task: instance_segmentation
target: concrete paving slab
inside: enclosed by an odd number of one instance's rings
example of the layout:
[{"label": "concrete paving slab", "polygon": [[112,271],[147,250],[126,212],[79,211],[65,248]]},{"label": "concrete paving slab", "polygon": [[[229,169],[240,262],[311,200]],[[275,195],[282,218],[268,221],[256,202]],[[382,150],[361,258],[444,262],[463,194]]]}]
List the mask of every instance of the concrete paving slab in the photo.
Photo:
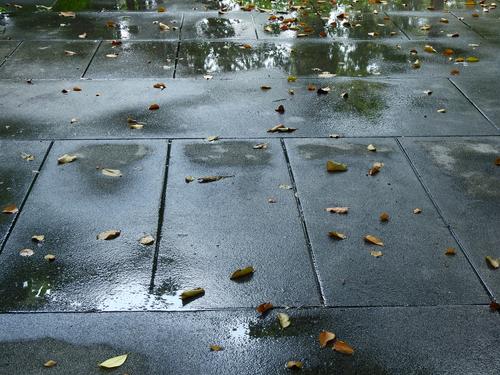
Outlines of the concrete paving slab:
[{"label": "concrete paving slab", "polygon": [[111,41],[105,41],[100,46],[85,75],[86,78],[114,78],[157,77],[173,78],[177,48],[177,42],[162,42],[158,41],[140,42],[133,42],[127,41],[118,46],[113,45]]},{"label": "concrete paving slab", "polygon": [[[77,12],[75,17],[63,17],[57,12],[37,13],[35,18],[32,13],[21,13],[10,16],[5,23],[5,30],[0,37],[2,39],[33,40],[80,40],[79,35],[85,34],[88,39],[98,40],[105,39],[138,39],[147,40],[151,39],[174,40],[178,39],[182,18],[181,14],[154,13],[112,12],[97,13],[93,12]],[[170,30],[163,31],[158,27],[160,22],[170,27]]]},{"label": "concrete paving slab", "polygon": [[[286,140],[289,156],[313,249],[321,283],[328,305],[343,306],[465,304],[487,303],[488,297],[479,280],[420,184],[396,141],[389,139],[343,140],[297,140]],[[348,164],[348,172],[328,173],[326,169],[327,159]],[[343,215],[326,212],[326,207],[349,207],[349,214]],[[366,235],[379,237],[385,246],[376,246],[363,240]],[[385,164],[378,174],[370,176],[368,171],[376,161]],[[328,237],[331,231],[343,233],[348,237],[343,240]],[[382,222],[378,217],[384,211],[390,215],[389,222]],[[446,248],[455,248],[458,253],[453,256],[445,256]],[[372,152],[367,150],[367,144],[374,144],[378,151]],[[420,214],[413,213],[416,208],[421,210]],[[382,251],[378,256],[371,251]]]},{"label": "concrete paving slab", "polygon": [[451,14],[443,12],[441,13],[434,12],[430,13],[402,12],[389,12],[390,19],[411,39],[455,39],[466,40],[470,42],[480,42],[482,37],[473,31]]},{"label": "concrete paving slab", "polygon": [[40,79],[57,78],[61,79],[70,78],[79,78],[84,72],[98,46],[99,41],[27,41],[22,43],[12,56],[0,67],[0,78],[5,79]]},{"label": "concrete paving slab", "polygon": [[[138,240],[148,234],[156,237],[159,206],[163,182],[163,173],[168,145],[164,141],[132,142],[93,141],[55,143],[19,218],[0,256],[0,310],[5,311],[73,311],[144,309],[150,284],[155,247],[141,245]],[[96,235],[109,230],[120,230],[120,236],[112,240],[98,240]],[[58,165],[57,159],[63,154],[76,155],[78,159],[68,164]],[[109,177],[102,173],[103,168],[119,169],[123,177]],[[32,235],[45,235],[45,241],[38,245],[31,241]],[[34,255],[27,257],[20,256],[19,251],[26,248],[34,249]],[[44,259],[47,254],[55,255],[54,262]]]},{"label": "concrete paving slab", "polygon": [[[448,80],[358,80],[336,78],[332,79],[299,79],[294,84],[281,80],[194,80],[187,79],[161,80],[168,87],[164,90],[152,88],[159,80],[34,81],[32,86],[22,82],[0,81],[0,137],[22,139],[129,138],[173,138],[192,137],[205,138],[213,134],[223,137],[327,137],[332,133],[350,136],[470,135],[490,135],[499,133]],[[296,128],[294,133],[267,133],[268,129],[280,123]],[[309,84],[319,87],[330,87],[330,94],[321,95],[307,89]],[[143,129],[129,129],[128,117],[145,124]],[[27,102],[38,111],[34,122],[32,112],[23,109]],[[154,102],[161,107],[158,111],[147,110]],[[285,107],[285,114],[279,114],[275,109],[281,104]],[[263,91],[260,85],[271,85],[271,90]],[[78,87],[83,91],[73,92],[72,87]],[[349,93],[346,100],[340,95],[345,92]],[[425,90],[434,91],[429,97]],[[62,89],[68,90],[68,94],[62,94]],[[289,89],[294,90],[294,95],[289,94]],[[437,113],[444,108],[447,113]]]},{"label": "concrete paving slab", "polygon": [[[293,190],[279,186],[291,187],[291,182],[279,140],[268,141],[268,149],[254,149],[253,146],[264,141],[247,139],[240,141],[222,141],[211,143],[204,141],[174,141],[170,158],[163,228],[155,282],[154,294],[151,299],[151,309],[166,309],[183,307],[179,296],[184,290],[202,287],[206,292],[204,296],[185,305],[185,309],[234,307],[253,307],[268,301],[281,305],[297,306],[308,305],[319,305],[320,297],[300,221]],[[212,183],[185,182],[185,176],[201,177],[206,176],[234,176]],[[236,280],[230,280],[232,272],[251,266],[256,270],[253,276]],[[268,199],[274,199],[277,203],[270,203]]]},{"label": "concrete paving slab", "polygon": [[252,16],[247,12],[233,12],[229,14],[220,15],[216,12],[189,12],[184,14],[184,19],[182,29],[182,39],[245,39],[256,39],[256,34]]},{"label": "concrete paving slab", "polygon": [[[6,207],[13,204],[19,209],[39,168],[49,146],[49,142],[18,142],[14,141],[0,140],[0,158],[2,162],[0,165],[0,212]],[[3,243],[14,220],[17,214],[10,214],[0,213],[0,248]]]},{"label": "concrete paving slab", "polygon": [[494,87],[490,86],[490,83],[496,78],[485,76],[472,78],[459,77],[451,79],[453,82],[485,115],[491,121],[500,129],[500,109],[498,105],[498,90]]},{"label": "concrete paving slab", "polygon": [[487,12],[482,11],[479,7],[474,8],[476,9],[470,10],[454,11],[453,14],[462,19],[464,23],[471,27],[471,29],[487,39],[500,39],[500,14],[497,10],[493,9],[491,11]]},{"label": "concrete paving slab", "polygon": [[474,264],[487,284],[498,298],[500,294],[500,274],[488,266],[485,260],[486,255],[500,259],[500,241],[498,237],[498,228],[500,224],[500,192],[498,188],[500,184],[500,167],[495,165],[495,160],[500,154],[500,137],[463,139],[458,138],[417,139],[403,139],[403,144],[416,168],[442,211],[445,218],[465,245]]},{"label": "concrete paving slab", "polygon": [[16,41],[3,41],[1,42],[0,43],[0,64],[2,63],[4,59],[12,53],[18,45],[20,43]]},{"label": "concrete paving slab", "polygon": [[[269,374],[286,374],[293,371],[285,369],[285,363],[290,360],[302,360],[305,367],[299,373],[314,374],[408,374],[496,374],[499,365],[499,333],[493,327],[498,326],[498,315],[490,313],[486,306],[450,306],[444,307],[412,308],[321,309],[286,310],[291,317],[291,326],[284,330],[279,330],[275,311],[264,319],[257,317],[255,311],[213,311],[186,313],[176,313],[36,314],[0,315],[0,322],[3,328],[0,333],[0,370],[9,373],[20,370],[27,375],[44,373],[86,375],[104,373],[96,364],[112,356],[129,353],[126,363],[115,373],[144,374],[188,373],[193,374],[233,374],[238,373]],[[354,356],[345,356],[328,348],[321,349],[318,342],[318,334],[324,329],[332,331],[355,348]],[[59,363],[48,371],[41,365],[51,357]],[[210,352],[209,345],[221,345],[224,349],[218,352]]]}]

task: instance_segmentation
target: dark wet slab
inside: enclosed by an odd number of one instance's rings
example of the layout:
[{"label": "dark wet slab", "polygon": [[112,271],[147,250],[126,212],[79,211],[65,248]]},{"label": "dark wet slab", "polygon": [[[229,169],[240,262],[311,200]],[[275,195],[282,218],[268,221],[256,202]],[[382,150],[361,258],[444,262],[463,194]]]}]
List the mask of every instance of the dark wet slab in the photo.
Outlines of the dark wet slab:
[{"label": "dark wet slab", "polygon": [[[165,141],[131,142],[93,141],[55,143],[0,257],[0,310],[5,311],[72,311],[140,309],[144,307],[150,283],[155,246],[142,246],[139,241],[146,233],[156,237],[159,203],[162,189],[164,165],[168,146]],[[97,240],[96,236],[103,231],[121,230],[121,235],[113,240]],[[70,164],[58,165],[57,158],[66,153],[78,157]],[[107,177],[102,172],[102,168],[119,169],[123,177]],[[31,236],[36,235],[45,235],[45,241],[40,244],[32,243]],[[19,251],[26,248],[34,249],[34,255],[27,257],[20,256]],[[51,263],[43,258],[48,254],[56,255]]]},{"label": "dark wet slab", "polygon": [[[496,61],[497,49],[483,48],[460,41],[436,41],[431,43],[436,52],[425,52],[423,47],[430,42],[399,42],[365,41],[361,42],[347,41],[328,43],[329,42],[300,41],[282,41],[278,43],[262,42],[205,42],[183,41],[180,47],[176,78],[193,77],[209,74],[216,78],[252,77],[247,79],[262,79],[270,77],[286,78],[290,75],[315,77],[322,73],[327,76],[333,74],[340,76],[378,76],[407,77],[450,76],[452,70],[458,69],[461,75],[472,75],[493,69],[489,63]],[[458,63],[454,60],[459,57],[465,57],[475,56],[481,60],[477,63]],[[446,49],[452,49],[453,53],[450,57],[443,54]]]},{"label": "dark wet slab", "polygon": [[115,45],[110,41],[104,41],[100,46],[85,75],[86,78],[114,78],[157,77],[172,78],[174,72],[177,49],[177,42],[166,42],[158,41],[140,42],[124,41],[119,45]]},{"label": "dark wet slab", "polygon": [[[498,132],[447,79],[407,80],[360,80],[338,79],[306,79],[291,83],[281,80],[263,80],[259,82],[238,80],[233,82],[221,80],[161,80],[168,87],[163,90],[152,88],[159,80],[34,81],[31,86],[23,82],[0,81],[0,111],[2,115],[0,122],[0,136],[21,139],[48,139],[81,138],[206,137],[212,135],[227,137],[286,137],[290,135],[302,137],[326,137],[333,133],[349,136],[448,135],[499,134]],[[298,129],[293,133],[267,133],[268,129],[280,123]],[[307,89],[309,84],[319,87],[330,87],[330,93],[324,96]],[[142,129],[129,129],[128,117],[145,124]],[[38,109],[35,122],[31,112],[23,109],[27,102]],[[275,110],[281,103],[285,108],[285,114],[279,114]],[[155,111],[147,110],[155,102],[161,108]],[[259,88],[263,83],[272,87],[266,91]],[[446,109],[446,113],[437,113],[438,109]],[[340,96],[345,91],[348,95],[347,99]],[[69,94],[62,94],[61,89],[67,89]],[[81,91],[71,91],[76,85]],[[426,90],[433,91],[432,95],[427,95]],[[293,89],[294,95],[288,93]]]},{"label": "dark wet slab", "polygon": [[[396,141],[391,139],[367,139],[360,140],[286,140],[287,147],[315,258],[327,304],[340,306],[463,304],[484,303],[488,301],[488,297],[473,270],[412,171],[411,167]],[[328,173],[326,169],[327,159],[347,164],[348,172]],[[362,240],[367,234],[381,238],[385,246],[376,246]],[[349,207],[348,215],[326,213],[326,207]],[[376,161],[385,164],[378,174],[371,176],[367,172]],[[333,239],[328,236],[329,231],[341,232],[348,237],[343,240]],[[457,249],[456,256],[445,256],[445,250],[451,247]],[[381,222],[379,216],[384,211],[390,215],[389,222]],[[376,152],[367,151],[367,144],[373,144],[377,148]],[[383,256],[375,257],[370,251],[381,251]],[[413,214],[416,208],[423,210],[420,214]],[[445,190],[450,191],[447,183]]]},{"label": "dark wet slab", "polygon": [[500,192],[498,188],[500,184],[500,167],[495,165],[495,160],[500,156],[500,137],[487,138],[459,139],[442,138],[421,140],[403,139],[403,144],[416,168],[442,211],[444,216],[467,249],[475,266],[498,299],[500,295],[500,277],[497,271],[490,268],[485,261],[486,256],[500,258],[500,242],[498,236],[498,229],[500,225]]},{"label": "dark wet slab", "polygon": [[184,14],[182,30],[182,39],[256,39],[255,27],[251,15],[248,13],[239,12],[220,15],[216,12],[188,12]]},{"label": "dark wet slab", "polygon": [[[163,227],[154,292],[150,300],[150,309],[170,309],[183,307],[179,297],[182,291],[200,287],[205,289],[205,295],[185,305],[185,309],[255,306],[267,301],[280,305],[299,306],[320,304],[320,297],[304,237],[283,151],[278,140],[268,141],[268,149],[254,149],[262,140],[242,140],[210,142],[204,141],[173,141],[170,159]],[[230,176],[219,181],[209,183],[185,182],[185,176],[201,177],[206,176]],[[230,281],[231,273],[251,265],[256,270],[252,276]],[[276,203],[268,202],[271,197]]]},{"label": "dark wet slab", "polygon": [[17,79],[73,78],[74,79],[82,76],[94,53],[98,46],[99,42],[95,41],[27,41],[22,43],[19,47],[0,68],[0,78]]},{"label": "dark wet slab", "polygon": [[[35,40],[79,40],[81,35],[86,34],[86,38],[95,40],[104,39],[140,39],[147,40],[152,39],[173,40],[178,39],[182,18],[181,14],[172,15],[164,13],[147,13],[107,12],[103,13],[83,12],[76,12],[76,17],[63,17],[57,12],[42,12],[35,15],[28,13],[21,13],[8,16],[3,22],[5,29],[0,35],[0,39]],[[159,23],[169,26],[170,30],[160,31]]]},{"label": "dark wet slab", "polygon": [[[37,141],[31,142],[21,142],[2,140],[0,142],[0,159],[3,161],[0,165],[0,212],[7,206],[14,205],[20,210],[23,201],[28,190],[38,171],[50,143]],[[16,213],[10,214],[0,213],[0,246],[2,245],[14,220],[17,215]]]},{"label": "dark wet slab", "polygon": [[[50,357],[59,363],[47,372],[58,374],[103,374],[96,364],[112,356],[129,353],[127,361],[116,373],[162,374],[170,373],[215,374],[253,373],[258,374],[286,374],[292,371],[285,368],[286,361],[303,360],[304,366],[300,373],[313,374],[330,374],[338,372],[346,374],[430,374],[443,373],[495,375],[500,364],[499,353],[498,315],[489,312],[487,306],[450,306],[443,307],[414,308],[302,309],[285,311],[291,318],[291,326],[284,330],[279,330],[276,314],[279,310],[262,319],[253,311],[217,311],[173,313],[139,313],[11,315],[1,315],[0,320],[3,328],[0,332],[0,369],[7,373],[22,370],[23,374],[30,375],[45,372],[42,366]],[[321,349],[318,342],[318,334],[324,329],[332,331],[355,348],[354,356],[345,356],[329,348]],[[217,352],[210,352],[209,345],[220,345],[224,350]],[[25,357],[19,353],[31,353]]]},{"label": "dark wet slab", "polygon": [[429,12],[425,13],[405,12],[390,12],[389,15],[392,21],[411,39],[457,39],[481,42],[481,36],[473,31],[466,25],[458,20],[453,14],[442,12],[444,13]]},{"label": "dark wet slab", "polygon": [[4,59],[12,53],[19,44],[19,42],[15,41],[3,41],[1,42],[0,43],[0,65],[2,64]]},{"label": "dark wet slab", "polygon": [[488,119],[496,125],[496,127],[500,129],[500,108],[498,105],[498,91],[496,87],[490,86],[491,82],[497,79],[493,76],[481,76],[474,78],[466,78],[458,77],[452,79],[453,83],[457,85],[460,90],[483,112]]},{"label": "dark wet slab", "polygon": [[[453,13],[458,17],[466,24],[473,30],[482,36],[488,39],[500,39],[500,13],[497,9],[492,9],[487,12],[483,12],[482,8],[477,7],[472,10],[454,11]],[[484,8],[488,10],[488,7]]]}]

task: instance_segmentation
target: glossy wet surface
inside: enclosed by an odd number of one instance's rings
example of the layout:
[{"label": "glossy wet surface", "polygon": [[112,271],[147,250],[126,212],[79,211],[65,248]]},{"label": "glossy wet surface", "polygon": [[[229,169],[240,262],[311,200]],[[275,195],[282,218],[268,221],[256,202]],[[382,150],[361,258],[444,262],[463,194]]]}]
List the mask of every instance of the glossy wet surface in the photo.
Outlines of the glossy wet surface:
[{"label": "glossy wet surface", "polygon": [[[500,294],[499,253],[500,117],[497,88],[500,39],[496,5],[466,1],[301,1],[165,0],[153,1],[75,0],[37,1],[22,0],[14,4],[0,1],[0,368],[0,374],[82,374],[103,373],[97,364],[108,358],[128,352],[129,358],[115,373],[142,374],[289,373],[286,361],[303,361],[302,374],[495,374],[499,366],[499,316],[488,307]],[[319,331],[330,330],[356,350],[351,357],[319,346]],[[328,160],[346,164],[347,171],[330,173],[325,169]],[[181,293],[203,287],[203,295],[182,301]],[[251,266],[254,274],[231,280],[232,272]],[[276,307],[262,317],[254,309],[267,301]],[[280,329],[277,313],[290,315],[290,327]],[[326,208],[347,207],[347,214],[329,213]],[[384,246],[365,241],[366,234],[377,237]],[[49,358],[59,363],[49,370],[42,366]],[[114,239],[98,239],[105,231],[114,231]],[[222,345],[223,351],[210,351],[210,345]],[[382,212],[389,214],[389,220],[381,223]]]}]

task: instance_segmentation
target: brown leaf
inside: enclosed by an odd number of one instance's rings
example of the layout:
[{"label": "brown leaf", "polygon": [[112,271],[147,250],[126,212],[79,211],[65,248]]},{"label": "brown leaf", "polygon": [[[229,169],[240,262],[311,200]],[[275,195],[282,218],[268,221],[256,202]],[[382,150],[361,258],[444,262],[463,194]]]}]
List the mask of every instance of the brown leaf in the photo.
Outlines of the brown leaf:
[{"label": "brown leaf", "polygon": [[499,311],[500,311],[500,304],[498,302],[494,301],[493,300],[490,304],[490,310],[494,312]]},{"label": "brown leaf", "polygon": [[288,315],[284,313],[278,313],[277,316],[277,318],[282,329],[284,329],[290,326],[291,323]]},{"label": "brown leaf", "polygon": [[282,124],[279,124],[271,128],[266,131],[271,133],[278,132],[292,132],[298,129],[294,128],[289,128]]},{"label": "brown leaf", "polygon": [[61,11],[63,12],[59,12],[59,16],[66,17],[74,18],[76,17],[76,13],[72,11]]},{"label": "brown leaf", "polygon": [[449,256],[453,256],[456,255],[456,250],[457,249],[449,247],[451,248],[447,248],[445,252],[445,255]]},{"label": "brown leaf", "polygon": [[341,172],[349,170],[346,164],[337,162],[332,160],[328,160],[326,166],[327,171],[330,172]]},{"label": "brown leaf", "polygon": [[70,163],[76,160],[77,158],[77,156],[75,155],[65,154],[61,156],[57,159],[59,165]]},{"label": "brown leaf", "polygon": [[248,267],[242,269],[238,269],[231,274],[230,278],[231,280],[235,280],[243,277],[248,276],[254,273],[255,271],[255,270],[252,266],[248,266]]},{"label": "brown leaf", "polygon": [[460,71],[457,69],[452,69],[450,73],[455,76],[460,74]]},{"label": "brown leaf", "polygon": [[496,259],[490,256],[486,256],[485,259],[489,267],[494,269],[498,269],[500,266],[500,259]]},{"label": "brown leaf", "polygon": [[121,231],[112,229],[114,230],[109,230],[102,232],[101,233],[97,235],[97,239],[100,240],[111,240],[115,239],[119,237],[121,233]]},{"label": "brown leaf", "polygon": [[286,364],[286,368],[291,369],[301,369],[303,366],[303,362],[299,361],[288,361]]},{"label": "brown leaf", "polygon": [[310,91],[316,91],[317,89],[317,87],[315,85],[311,84],[310,83],[307,87],[307,90]]},{"label": "brown leaf", "polygon": [[281,114],[283,114],[285,111],[285,109],[283,105],[279,105],[275,110],[277,112]]},{"label": "brown leaf", "polygon": [[390,217],[390,215],[386,212],[382,212],[379,217],[381,222],[385,222],[389,221]]},{"label": "brown leaf", "polygon": [[369,169],[368,174],[371,176],[378,174],[383,167],[384,165],[384,163],[379,162],[375,162],[371,168]]},{"label": "brown leaf", "polygon": [[258,306],[257,305],[256,311],[261,314],[263,315],[264,314],[268,311],[273,308],[273,307],[272,303],[268,302],[264,303],[263,303]]},{"label": "brown leaf", "polygon": [[202,176],[204,177],[200,177],[197,179],[198,183],[209,183],[218,181],[224,179],[233,177],[235,176]]},{"label": "brown leaf", "polygon": [[319,337],[320,347],[323,348],[324,348],[336,338],[336,337],[335,333],[327,331],[321,331]]},{"label": "brown leaf", "polygon": [[162,83],[156,83],[152,86],[155,88],[163,90],[167,87],[166,84]]},{"label": "brown leaf", "polygon": [[160,108],[159,104],[155,103],[153,105],[152,103],[149,107],[149,111],[150,110],[154,111],[159,109]]},{"label": "brown leaf", "polygon": [[53,360],[49,360],[45,362],[43,366],[47,368],[49,368],[53,367],[57,365],[57,362]]},{"label": "brown leaf", "polygon": [[14,214],[18,212],[19,211],[16,205],[14,204],[9,204],[2,209],[2,213],[7,214]]},{"label": "brown leaf", "polygon": [[34,255],[34,251],[31,249],[25,248],[27,249],[23,249],[19,251],[19,255],[23,257],[29,257],[33,255]]},{"label": "brown leaf", "polygon": [[347,214],[349,209],[348,207],[330,207],[325,209],[327,212],[341,214]]},{"label": "brown leaf", "polygon": [[495,164],[496,166],[500,166],[500,157],[497,157],[495,160]]},{"label": "brown leaf", "polygon": [[329,231],[331,232],[328,232],[329,237],[339,240],[343,240],[347,238],[347,236],[343,233],[338,232],[334,231]]},{"label": "brown leaf", "polygon": [[333,346],[333,350],[346,355],[351,355],[354,353],[354,349],[348,344],[344,341],[338,340],[336,340]]},{"label": "brown leaf", "polygon": [[379,246],[384,246],[384,244],[381,239],[377,238],[376,236],[370,235],[366,235],[364,238],[365,241]]},{"label": "brown leaf", "polygon": [[202,288],[194,288],[196,289],[187,290],[181,293],[180,297],[183,301],[186,300],[194,298],[203,296],[205,294],[205,290]]}]

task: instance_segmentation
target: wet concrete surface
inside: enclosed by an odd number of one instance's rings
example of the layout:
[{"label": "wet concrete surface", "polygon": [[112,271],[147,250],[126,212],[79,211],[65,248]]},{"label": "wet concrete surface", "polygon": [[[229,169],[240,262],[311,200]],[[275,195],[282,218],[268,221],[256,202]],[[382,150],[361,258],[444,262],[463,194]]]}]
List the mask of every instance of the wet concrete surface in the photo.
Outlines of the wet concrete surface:
[{"label": "wet concrete surface", "polygon": [[[279,329],[276,314],[285,310],[272,311],[266,318],[259,318],[253,310],[242,310],[171,313],[48,314],[2,315],[0,319],[3,328],[0,334],[0,369],[9,373],[16,369],[27,375],[49,372],[56,374],[103,374],[96,364],[109,357],[129,353],[127,361],[116,373],[163,374],[167,373],[220,374],[246,373],[250,367],[255,374],[286,374],[292,371],[285,368],[286,361],[299,360],[303,362],[302,374],[331,374],[339,371],[345,374],[431,374],[440,373],[495,374],[499,365],[499,333],[494,328],[498,323],[498,316],[489,312],[486,306],[443,307],[418,308],[308,309],[292,309],[285,312],[290,315],[291,326],[284,330]],[[319,346],[318,335],[323,329],[332,331],[355,348],[355,355],[350,357]],[[50,358],[59,362],[54,368],[44,369],[42,365]],[[210,352],[209,345],[221,345],[222,351]]]},{"label": "wet concrete surface", "polygon": [[184,18],[182,30],[182,39],[256,39],[255,29],[252,17],[249,13],[231,13],[227,15],[220,15],[216,12],[190,12],[184,14]]},{"label": "wet concrete surface", "polygon": [[0,42],[0,65],[3,63],[4,59],[8,57],[16,48],[19,44],[19,42],[13,41],[3,41],[5,42]]},{"label": "wet concrete surface", "polygon": [[489,12],[485,12],[479,7],[474,7],[473,10],[462,10],[453,12],[454,15],[459,18],[473,30],[485,38],[490,39],[500,39],[500,19],[497,13],[493,11]]}]

